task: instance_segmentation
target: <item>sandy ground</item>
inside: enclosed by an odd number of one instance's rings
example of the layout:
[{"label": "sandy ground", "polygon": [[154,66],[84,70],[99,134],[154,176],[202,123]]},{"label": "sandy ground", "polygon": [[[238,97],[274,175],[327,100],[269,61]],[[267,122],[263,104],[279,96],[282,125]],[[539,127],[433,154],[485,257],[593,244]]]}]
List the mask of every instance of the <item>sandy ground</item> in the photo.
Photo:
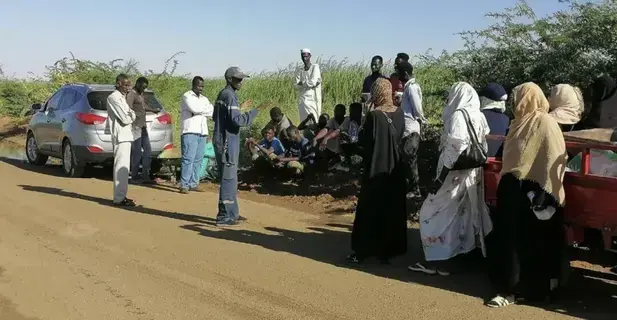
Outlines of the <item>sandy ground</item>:
[{"label": "sandy ground", "polygon": [[350,216],[305,213],[245,199],[240,200],[242,214],[250,220],[235,229],[220,229],[212,225],[218,196],[211,192],[183,195],[165,187],[152,188],[131,186],[130,195],[142,206],[128,210],[110,207],[111,183],[105,178],[75,179],[60,177],[60,168],[51,166],[37,168],[6,158],[0,161],[0,290],[0,319],[81,319],[465,319],[565,319],[579,317],[589,319],[614,319],[616,308],[616,275],[576,269],[570,294],[564,303],[543,309],[529,306],[514,306],[499,310],[483,307],[483,300],[491,294],[481,266],[472,263],[465,273],[448,277],[428,276],[406,272],[405,266],[421,256],[415,229],[410,228],[410,253],[387,266],[370,264],[358,270],[347,266],[343,258],[348,252]]},{"label": "sandy ground", "polygon": [[617,312],[617,276],[607,272],[612,262],[573,261],[574,270],[568,289],[560,303],[544,307],[516,306],[495,310],[483,307],[483,301],[492,295],[481,259],[472,256],[461,259],[461,274],[445,277],[420,275],[406,271],[406,266],[422,257],[416,230],[412,225],[409,230],[410,253],[387,266],[370,263],[359,269],[345,265],[344,256],[348,253],[354,194],[353,183],[326,194],[314,186],[268,185],[243,182],[240,193],[242,214],[250,221],[233,229],[219,229],[214,226],[217,198],[217,185],[204,185],[209,192],[182,195],[169,186],[130,187],[130,196],[138,201],[139,207],[128,210],[110,207],[111,184],[108,172],[95,172],[92,178],[70,179],[60,176],[61,170],[58,166],[33,167],[13,158],[23,157],[24,125],[0,118],[0,320],[51,319],[431,319],[569,319],[614,319]]}]

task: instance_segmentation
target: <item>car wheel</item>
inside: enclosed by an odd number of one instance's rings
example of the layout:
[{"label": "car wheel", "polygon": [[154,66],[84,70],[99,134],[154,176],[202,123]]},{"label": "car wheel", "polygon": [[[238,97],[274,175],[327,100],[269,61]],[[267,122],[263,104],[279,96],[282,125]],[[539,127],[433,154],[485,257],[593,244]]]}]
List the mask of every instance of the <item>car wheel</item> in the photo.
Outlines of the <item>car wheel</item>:
[{"label": "car wheel", "polygon": [[26,145],[26,157],[29,163],[35,165],[45,165],[48,159],[48,156],[43,155],[39,154],[38,147],[37,143],[33,134],[29,133],[27,136]]},{"label": "car wheel", "polygon": [[74,153],[72,149],[72,146],[69,140],[67,140],[63,143],[62,162],[62,166],[65,174],[69,177],[78,178],[83,177],[85,169],[85,166],[78,163]]}]

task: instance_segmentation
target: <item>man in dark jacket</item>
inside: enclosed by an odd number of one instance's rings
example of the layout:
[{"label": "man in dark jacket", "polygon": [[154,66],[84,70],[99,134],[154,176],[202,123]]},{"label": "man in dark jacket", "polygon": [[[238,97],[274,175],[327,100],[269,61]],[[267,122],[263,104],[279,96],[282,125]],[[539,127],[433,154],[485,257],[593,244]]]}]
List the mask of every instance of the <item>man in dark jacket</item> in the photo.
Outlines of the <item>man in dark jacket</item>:
[{"label": "man in dark jacket", "polygon": [[244,79],[249,77],[237,67],[230,67],[225,71],[226,87],[220,91],[216,100],[214,112],[215,129],[214,134],[214,144],[216,157],[220,178],[220,184],[217,221],[217,226],[233,226],[246,219],[239,216],[239,207],[237,201],[237,189],[238,181],[237,174],[239,162],[240,142],[240,128],[250,126],[260,110],[264,109],[268,105],[264,103],[247,112],[240,112],[241,108],[249,107],[253,102],[249,100],[239,105],[236,91],[240,90]]}]

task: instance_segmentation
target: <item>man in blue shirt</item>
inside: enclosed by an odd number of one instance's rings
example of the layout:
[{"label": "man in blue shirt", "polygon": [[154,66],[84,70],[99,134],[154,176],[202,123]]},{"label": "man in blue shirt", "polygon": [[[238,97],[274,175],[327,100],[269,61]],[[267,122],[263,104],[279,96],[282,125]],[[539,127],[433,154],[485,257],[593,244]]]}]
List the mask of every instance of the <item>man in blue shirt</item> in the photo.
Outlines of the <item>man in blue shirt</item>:
[{"label": "man in blue shirt", "polygon": [[280,166],[283,166],[293,171],[294,175],[301,175],[304,171],[305,166],[314,163],[315,154],[312,146],[308,139],[301,135],[298,128],[294,126],[290,126],[287,130],[287,134],[291,140],[291,143],[284,156],[282,156],[276,159]]},{"label": "man in blue shirt", "polygon": [[256,161],[261,158],[265,159],[272,160],[285,152],[283,145],[279,139],[275,135],[274,126],[270,124],[263,129],[262,128],[262,133],[263,139],[257,143],[253,138],[247,140],[247,146],[252,155],[252,160]]},{"label": "man in blue shirt", "polygon": [[239,216],[239,207],[237,201],[237,189],[238,181],[237,174],[239,162],[240,140],[240,128],[250,126],[255,118],[259,111],[268,106],[265,102],[256,108],[242,114],[239,109],[251,106],[252,101],[248,100],[239,105],[236,91],[240,90],[244,79],[249,77],[237,67],[230,67],[225,71],[226,86],[217,96],[213,117],[215,121],[214,143],[217,163],[220,176],[220,184],[217,221],[217,226],[232,226],[246,219]]}]

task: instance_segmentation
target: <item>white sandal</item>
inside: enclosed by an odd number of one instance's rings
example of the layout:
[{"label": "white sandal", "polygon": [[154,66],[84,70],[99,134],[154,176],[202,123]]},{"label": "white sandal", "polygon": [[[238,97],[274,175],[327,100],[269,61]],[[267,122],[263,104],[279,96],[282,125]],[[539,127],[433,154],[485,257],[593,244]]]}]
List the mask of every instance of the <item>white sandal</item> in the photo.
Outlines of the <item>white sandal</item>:
[{"label": "white sandal", "polygon": [[450,274],[450,272],[446,270],[440,269],[438,269],[436,270],[437,274],[438,274],[442,276],[449,276]]},{"label": "white sandal", "polygon": [[408,266],[408,270],[416,272],[421,272],[426,274],[433,275],[437,274],[438,271],[435,269],[431,269],[426,267],[422,264],[420,263],[416,263],[416,264]]},{"label": "white sandal", "polygon": [[511,305],[515,303],[515,300],[513,296],[503,297],[499,295],[492,299],[486,304],[488,307],[495,308],[499,308]]}]

